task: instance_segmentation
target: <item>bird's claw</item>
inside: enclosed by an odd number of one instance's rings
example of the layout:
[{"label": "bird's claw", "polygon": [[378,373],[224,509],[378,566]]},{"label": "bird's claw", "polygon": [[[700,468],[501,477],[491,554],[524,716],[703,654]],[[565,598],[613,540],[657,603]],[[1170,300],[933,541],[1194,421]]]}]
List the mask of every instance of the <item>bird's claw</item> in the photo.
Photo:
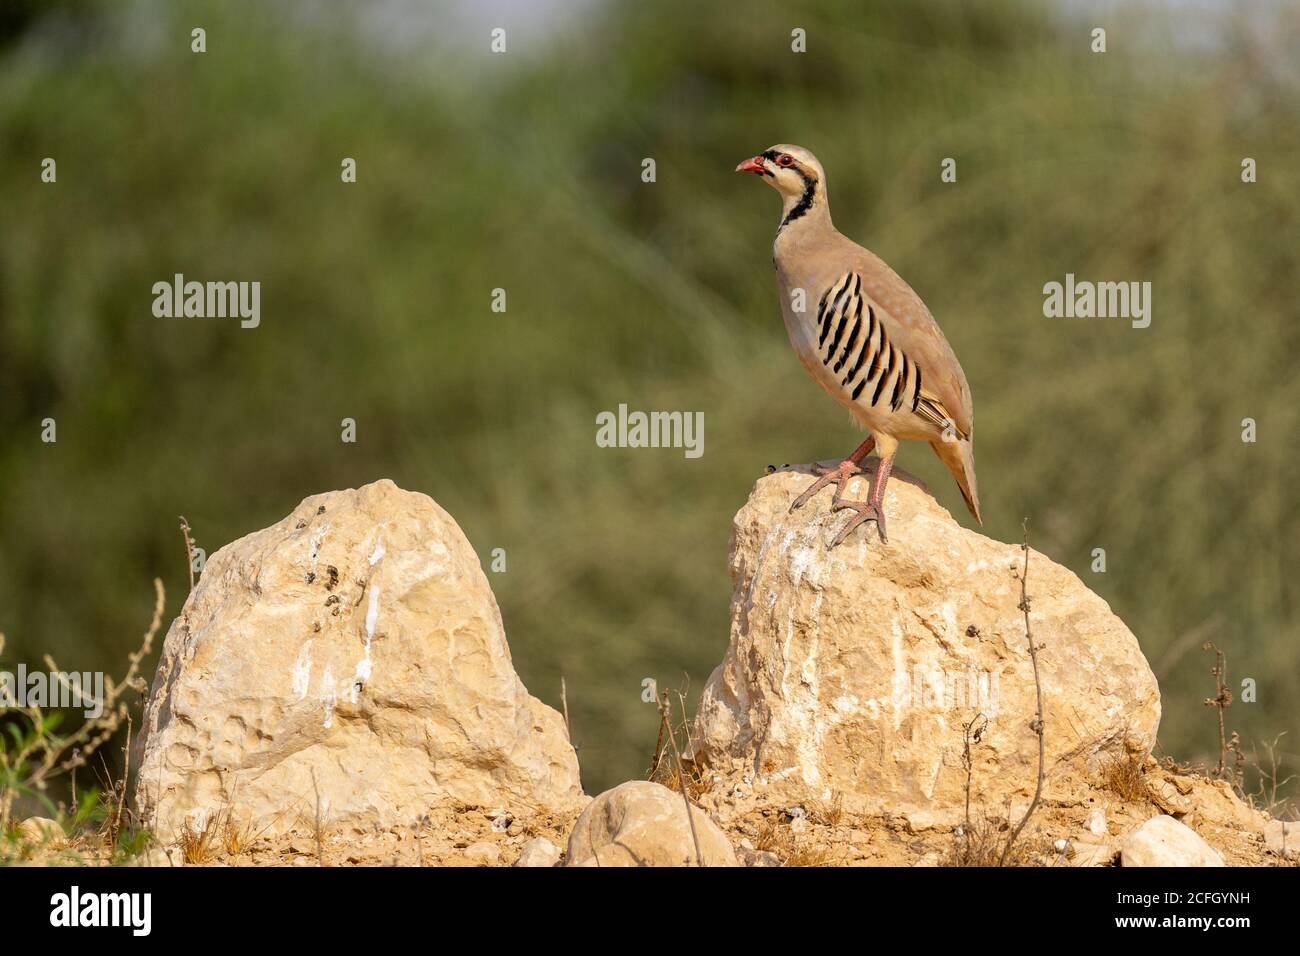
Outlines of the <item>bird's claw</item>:
[{"label": "bird's claw", "polygon": [[846,459],[835,466],[829,467],[814,463],[813,467],[814,473],[822,475],[792,502],[789,510],[791,513],[801,507],[828,485],[832,484],[836,485],[836,499],[838,500],[844,482],[857,475],[862,474],[862,470],[855,462]]},{"label": "bird's claw", "polygon": [[882,542],[888,542],[885,514],[881,505],[868,502],[845,501],[837,499],[833,505],[832,511],[853,510],[855,514],[832,540],[828,546],[828,550],[834,548],[844,541],[856,528],[868,521],[875,521]]}]

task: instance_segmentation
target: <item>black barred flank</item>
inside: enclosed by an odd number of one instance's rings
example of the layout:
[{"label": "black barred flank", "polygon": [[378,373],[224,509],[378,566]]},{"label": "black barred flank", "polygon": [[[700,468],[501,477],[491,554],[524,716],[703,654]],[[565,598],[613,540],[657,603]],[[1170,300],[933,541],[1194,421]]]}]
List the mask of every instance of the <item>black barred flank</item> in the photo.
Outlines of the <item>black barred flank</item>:
[{"label": "black barred flank", "polygon": [[897,411],[901,404],[908,374],[909,363],[905,353],[902,357],[902,366],[895,385],[890,402],[892,410]]},{"label": "black barred flank", "polygon": [[918,364],[915,368],[916,376],[914,395],[911,408],[912,412],[916,413],[921,394],[922,376],[922,372],[921,368]]},{"label": "black barred flank", "polygon": [[860,297],[855,299],[855,306],[853,316],[853,326],[840,356],[833,369],[837,373],[841,370],[847,360],[850,353],[860,337],[861,329],[861,309],[862,301]]},{"label": "black barred flank", "polygon": [[888,355],[888,361],[881,374],[871,400],[870,404],[874,407],[877,403],[894,367],[894,351],[891,346]]},{"label": "black barred flank", "polygon": [[826,310],[827,302],[830,296],[832,289],[827,289],[820,301],[818,309],[818,324],[820,325],[826,320]]},{"label": "black barred flank", "polygon": [[846,272],[840,281],[844,283],[831,301],[831,307],[827,313],[827,319],[826,328],[822,329],[822,335],[818,340],[818,347],[822,346],[826,341],[826,334],[831,328],[831,321],[833,316],[840,312],[840,300],[849,289],[849,280],[854,277],[852,272]]},{"label": "black barred flank", "polygon": [[840,319],[823,363],[828,364],[838,345],[842,338],[843,333],[849,318],[849,310],[846,308],[840,312]]},{"label": "black barred flank", "polygon": [[[825,320],[818,343],[819,347],[824,343],[832,323],[833,316],[836,311],[840,297],[847,287],[850,274],[847,274],[839,281],[843,283],[842,289],[837,282],[828,290],[822,301],[821,315]],[[829,310],[825,308],[826,297],[830,296],[832,292],[836,293],[831,302]]]},{"label": "black barred flank", "polygon": [[866,336],[855,361],[842,383],[846,385],[857,375],[871,349],[875,326],[874,308],[868,303],[868,320]]}]

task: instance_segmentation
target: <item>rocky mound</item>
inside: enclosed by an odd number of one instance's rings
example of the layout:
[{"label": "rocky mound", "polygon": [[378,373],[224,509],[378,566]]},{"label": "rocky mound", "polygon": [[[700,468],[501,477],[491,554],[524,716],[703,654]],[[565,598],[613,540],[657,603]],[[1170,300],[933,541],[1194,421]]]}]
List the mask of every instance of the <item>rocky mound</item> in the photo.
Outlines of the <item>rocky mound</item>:
[{"label": "rocky mound", "polygon": [[139,769],[134,795],[137,812],[163,842],[203,828],[216,814],[239,819],[251,832],[273,835],[293,830],[378,829],[409,824],[447,803],[576,812],[583,802],[576,757],[559,714],[529,695],[513,668],[498,609],[477,557],[454,520],[425,495],[404,492],[386,479],[361,488],[309,497],[284,520],[218,550],[167,635],[133,762]]},{"label": "rocky mound", "polygon": [[[869,527],[832,551],[826,545],[847,517],[830,509],[830,492],[793,514],[789,504],[811,480],[806,470],[780,471],[760,480],[734,522],[730,559],[733,585],[730,644],[706,686],[693,734],[694,758],[731,787],[756,788],[787,802],[839,799],[849,813],[900,814],[917,823],[956,823],[963,812],[968,778],[963,760],[967,725],[983,729],[971,750],[970,797],[975,804],[998,806],[1033,794],[1037,771],[1036,690],[1020,604],[1023,549],[963,528],[911,477],[897,471],[885,500],[891,538],[884,544]],[[1044,702],[1048,793],[1058,798],[1075,795],[1108,764],[1151,751],[1160,717],[1159,689],[1134,635],[1075,575],[1038,552],[1031,552],[1028,585]],[[866,479],[846,494],[866,496]]]},{"label": "rocky mound", "polygon": [[[802,467],[765,477],[736,517],[731,545],[732,621],[729,645],[705,690],[685,763],[662,763],[659,780],[627,782],[591,800],[580,792],[577,762],[559,715],[530,696],[513,670],[498,611],[476,557],[453,520],[429,499],[386,482],[309,498],[285,520],[219,550],[168,633],[136,752],[135,807],[159,839],[144,860],[155,865],[220,862],[240,865],[663,866],[922,865],[990,863],[1029,803],[1037,774],[1036,691],[1020,607],[1023,550],[961,528],[914,480],[897,472],[886,501],[892,539],[883,544],[869,528],[833,552],[825,547],[846,516],[830,512],[828,495],[792,516],[787,505],[811,479]],[[1028,588],[1044,703],[1047,777],[1043,800],[1007,862],[1026,865],[1263,865],[1296,861],[1300,832],[1245,804],[1230,786],[1150,757],[1160,714],[1159,691],[1133,634],[1072,573],[1031,551]],[[105,854],[52,821],[28,820],[20,829],[23,857],[103,861]]]}]

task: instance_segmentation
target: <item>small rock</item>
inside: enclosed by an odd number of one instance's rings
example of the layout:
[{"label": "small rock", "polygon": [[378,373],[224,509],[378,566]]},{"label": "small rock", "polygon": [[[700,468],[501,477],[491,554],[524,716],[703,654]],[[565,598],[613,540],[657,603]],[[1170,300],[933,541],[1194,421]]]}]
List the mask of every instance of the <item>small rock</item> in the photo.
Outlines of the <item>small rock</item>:
[{"label": "small rock", "polygon": [[472,844],[464,850],[464,856],[471,860],[488,865],[494,865],[499,862],[500,851],[496,844],[481,841]]},{"label": "small rock", "polygon": [[1190,812],[1195,805],[1193,800],[1180,792],[1181,791],[1167,780],[1158,779],[1148,781],[1148,790],[1154,803],[1161,809],[1170,814],[1184,814]]},{"label": "small rock", "polygon": [[527,843],[524,847],[515,865],[517,867],[554,867],[559,861],[561,857],[561,850],[545,838],[537,837]]},{"label": "small rock", "polygon": [[939,822],[938,815],[932,812],[924,810],[916,810],[904,814],[904,822],[909,833],[918,835],[935,828]]},{"label": "small rock", "polygon": [[778,856],[772,852],[743,847],[736,853],[741,865],[748,867],[778,867],[782,865]]},{"label": "small rock", "polygon": [[1229,783],[1224,780],[1213,780],[1200,788],[1194,799],[1194,805],[1198,817],[1224,827],[1262,833],[1268,821],[1266,817],[1258,811],[1248,806],[1238,797]]},{"label": "small rock", "polygon": [[1121,862],[1124,867],[1148,867],[1225,866],[1222,857],[1194,831],[1171,816],[1161,815],[1148,820],[1128,834],[1121,846]]},{"label": "small rock", "polygon": [[699,861],[706,866],[738,866],[736,855],[725,834],[702,809],[692,806],[689,821],[682,795],[653,782],[632,780],[599,795],[584,810],[577,820],[569,839],[566,866],[697,866],[697,839]]},{"label": "small rock", "polygon": [[1072,843],[1073,855],[1070,860],[1071,866],[1082,867],[1109,866],[1120,850],[1113,845],[1092,843],[1078,840]]},{"label": "small rock", "polygon": [[1103,808],[1098,807],[1093,809],[1089,814],[1087,822],[1087,828],[1090,833],[1095,836],[1105,836],[1108,832],[1108,828]]},{"label": "small rock", "polygon": [[159,851],[162,859],[156,862],[153,854],[148,854],[148,861],[149,865],[162,865],[174,867],[182,867],[186,865],[184,857],[184,851],[180,846],[172,845],[163,848]]},{"label": "small rock", "polygon": [[52,819],[41,817],[30,817],[20,822],[17,827],[20,838],[25,842],[33,844],[54,846],[63,844],[66,840],[66,836],[62,827],[58,822]]}]

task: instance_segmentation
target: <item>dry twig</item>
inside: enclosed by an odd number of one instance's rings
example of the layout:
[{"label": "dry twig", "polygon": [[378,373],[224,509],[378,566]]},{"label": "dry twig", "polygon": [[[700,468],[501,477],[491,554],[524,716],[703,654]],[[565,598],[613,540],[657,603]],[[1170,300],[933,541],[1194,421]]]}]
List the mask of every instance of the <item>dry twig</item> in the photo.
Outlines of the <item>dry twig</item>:
[{"label": "dry twig", "polygon": [[187,555],[186,560],[186,565],[189,577],[189,589],[192,593],[194,586],[194,572],[193,568],[194,546],[194,542],[191,535],[191,529],[185,516],[179,516],[180,528],[185,542]]},{"label": "dry twig", "polygon": [[695,851],[697,866],[704,867],[703,859],[692,813],[692,807],[686,791],[686,777],[679,752],[676,743],[670,716],[670,702],[669,693],[665,691],[660,701],[660,709],[667,726],[668,739],[679,777],[682,782],[681,789],[682,794]]},{"label": "dry twig", "polygon": [[1030,623],[1030,601],[1027,591],[1027,581],[1030,551],[1027,535],[1027,523],[1022,523],[1024,560],[1023,568],[1019,575],[1021,595],[1019,608],[1022,612],[1035,683],[1037,707],[1036,716],[1031,726],[1038,738],[1038,770],[1034,796],[1023,817],[1009,837],[999,860],[999,866],[1004,865],[1017,839],[1040,802],[1045,773],[1045,733],[1041,684],[1035,643],[1032,634]]}]

